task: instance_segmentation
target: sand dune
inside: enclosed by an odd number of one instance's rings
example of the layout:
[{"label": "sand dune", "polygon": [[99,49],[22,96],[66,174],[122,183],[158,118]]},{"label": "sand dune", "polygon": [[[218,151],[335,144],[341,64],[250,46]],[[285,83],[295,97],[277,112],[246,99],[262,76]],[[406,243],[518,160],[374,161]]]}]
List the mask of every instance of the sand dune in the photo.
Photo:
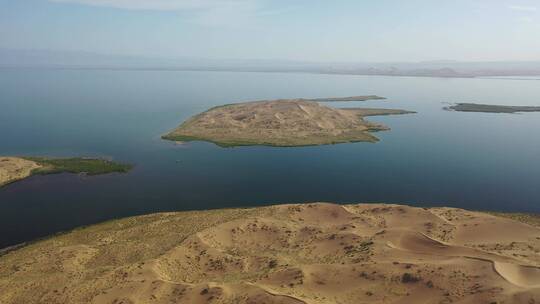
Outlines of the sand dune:
[{"label": "sand dune", "polygon": [[494,262],[494,268],[501,276],[514,285],[519,286],[525,288],[540,288],[540,268],[536,267],[517,265],[518,264],[499,262]]},{"label": "sand dune", "polygon": [[483,213],[450,208],[416,208],[407,206],[378,204],[342,205],[315,203],[299,205],[284,205],[250,209],[238,209],[156,214],[113,221],[85,228],[33,244],[0,257],[0,303],[292,303],[540,303],[540,228],[524,223]]}]

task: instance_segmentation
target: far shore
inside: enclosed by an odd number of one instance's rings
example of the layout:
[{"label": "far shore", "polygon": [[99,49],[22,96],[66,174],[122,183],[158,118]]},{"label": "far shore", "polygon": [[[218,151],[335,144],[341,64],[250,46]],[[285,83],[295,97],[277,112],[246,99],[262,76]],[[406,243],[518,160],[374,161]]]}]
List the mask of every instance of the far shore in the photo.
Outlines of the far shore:
[{"label": "far shore", "polygon": [[540,112],[540,106],[517,106],[495,105],[484,104],[468,103],[458,103],[454,105],[444,108],[447,110],[451,110],[461,112],[470,112],[493,113],[508,113],[531,112]]},{"label": "far shore", "polygon": [[474,78],[483,79],[513,79],[509,77],[540,77],[540,69],[532,70],[520,70],[516,71],[508,70],[495,70],[479,72],[461,71],[450,71],[444,68],[428,70],[414,70],[392,71],[378,70],[324,69],[311,69],[307,70],[297,69],[277,69],[251,68],[241,69],[233,67],[201,67],[169,66],[152,66],[144,67],[140,66],[112,65],[101,65],[83,64],[79,65],[63,64],[29,64],[25,65],[5,64],[0,64],[0,69],[28,69],[61,70],[87,70],[132,71],[174,71],[197,72],[223,72],[246,73],[273,73],[296,74],[311,74],[347,76],[405,77],[424,78],[463,78],[470,79]]}]

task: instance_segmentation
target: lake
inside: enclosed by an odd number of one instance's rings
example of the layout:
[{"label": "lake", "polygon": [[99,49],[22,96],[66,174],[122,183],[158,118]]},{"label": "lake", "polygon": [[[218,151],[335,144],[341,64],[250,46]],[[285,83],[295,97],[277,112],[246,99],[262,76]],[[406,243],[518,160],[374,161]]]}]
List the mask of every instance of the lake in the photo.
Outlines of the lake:
[{"label": "lake", "polygon": [[[79,156],[100,156],[134,164],[134,170],[126,175],[117,174],[89,177],[66,174],[33,177],[0,189],[0,248],[76,227],[115,218],[156,212],[320,201],[337,202],[377,202],[400,203],[418,206],[448,206],[479,210],[540,212],[540,113],[514,114],[465,113],[444,111],[443,107],[452,102],[469,102],[514,105],[540,105],[540,81],[523,78],[501,79],[457,79],[272,73],[88,70],[0,69],[0,155]],[[397,116],[369,117],[371,121],[383,123],[391,127],[391,131],[375,133],[382,140],[377,143],[358,143],[296,148],[256,147],[221,148],[210,143],[200,142],[179,145],[159,139],[161,135],[192,115],[217,105],[234,102],[264,99],[365,95],[370,94],[385,96],[389,100],[327,104],[336,107],[374,107],[413,110],[419,114]]]}]

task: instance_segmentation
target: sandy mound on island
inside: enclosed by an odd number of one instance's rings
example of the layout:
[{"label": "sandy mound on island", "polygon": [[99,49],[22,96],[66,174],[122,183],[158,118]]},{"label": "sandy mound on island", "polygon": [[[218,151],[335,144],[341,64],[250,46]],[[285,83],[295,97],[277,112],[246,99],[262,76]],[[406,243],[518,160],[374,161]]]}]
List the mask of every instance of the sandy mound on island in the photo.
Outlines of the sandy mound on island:
[{"label": "sandy mound on island", "polygon": [[177,141],[204,140],[224,146],[257,145],[284,146],[293,146],[316,145],[363,141],[368,142],[374,142],[379,140],[369,132],[387,130],[385,126],[369,122],[363,119],[364,116],[399,114],[412,113],[408,111],[385,109],[337,109],[328,107],[315,102],[302,99],[286,99],[282,100],[261,101],[233,104],[216,107],[193,117],[162,138]]},{"label": "sandy mound on island", "polygon": [[540,303],[540,229],[535,226],[497,216],[451,208],[418,208],[396,205],[375,204],[341,205],[315,203],[298,205],[285,205],[248,209],[237,209],[155,214],[112,221],[81,229],[27,246],[0,257],[0,303],[271,303],[294,304],[303,303]]},{"label": "sandy mound on island", "polygon": [[35,162],[15,157],[0,157],[0,186],[28,177],[34,169],[42,167]]}]

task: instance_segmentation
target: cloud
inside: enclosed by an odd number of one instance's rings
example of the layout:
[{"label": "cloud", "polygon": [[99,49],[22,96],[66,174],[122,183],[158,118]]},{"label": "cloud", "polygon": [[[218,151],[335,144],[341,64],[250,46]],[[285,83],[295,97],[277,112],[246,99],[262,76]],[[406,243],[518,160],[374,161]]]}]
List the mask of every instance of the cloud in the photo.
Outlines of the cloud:
[{"label": "cloud", "polygon": [[517,11],[530,12],[534,12],[538,10],[538,8],[533,6],[525,6],[515,5],[511,5],[507,7],[509,8],[509,9]]},{"label": "cloud", "polygon": [[106,7],[119,9],[143,11],[172,11],[181,12],[186,21],[196,24],[206,26],[219,26],[236,27],[249,24],[253,25],[259,17],[267,15],[273,12],[265,8],[265,0],[48,0],[51,2],[69,4],[75,4],[100,7]]},{"label": "cloud", "polygon": [[530,24],[530,23],[534,23],[534,19],[533,18],[524,16],[525,17],[520,17],[518,20],[523,23]]},{"label": "cloud", "polygon": [[204,9],[210,9],[223,6],[246,4],[253,2],[248,0],[168,0],[48,0],[52,2],[65,3],[80,4],[94,6],[109,7],[122,9],[139,10],[181,10]]}]

